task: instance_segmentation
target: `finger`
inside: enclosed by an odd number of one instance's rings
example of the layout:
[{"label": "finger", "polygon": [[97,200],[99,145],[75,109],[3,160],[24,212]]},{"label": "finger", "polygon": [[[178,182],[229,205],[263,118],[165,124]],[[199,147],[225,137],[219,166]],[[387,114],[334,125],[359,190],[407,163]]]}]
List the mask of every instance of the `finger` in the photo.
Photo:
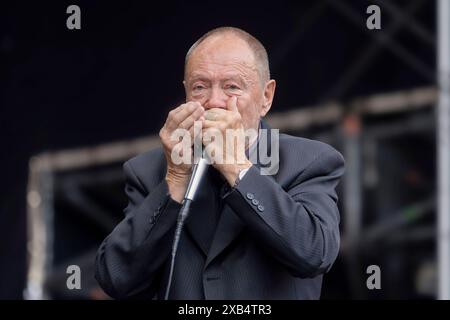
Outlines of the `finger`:
[{"label": "finger", "polygon": [[200,120],[200,116],[201,118],[204,114],[204,112],[205,112],[203,107],[199,107],[201,108],[198,108],[190,115],[180,123],[178,127],[184,129],[188,129],[192,126],[193,126],[195,121]]},{"label": "finger", "polygon": [[205,111],[205,119],[207,120],[214,121],[218,121],[225,120],[229,112],[229,111],[226,110],[221,108],[213,108]]},{"label": "finger", "polygon": [[174,109],[173,110],[174,115],[176,113],[177,113],[182,110],[187,103],[182,103],[184,104],[181,104],[177,107]]},{"label": "finger", "polygon": [[166,122],[167,128],[172,131],[173,130],[177,129],[182,121],[183,121],[197,109],[201,107],[200,103],[196,102],[189,102],[185,104],[184,104],[170,112]]},{"label": "finger", "polygon": [[185,103],[186,104],[181,104],[181,105],[174,109],[173,109],[169,112],[164,125],[164,129],[165,129],[170,132],[175,130],[178,126],[177,119],[177,115],[181,113],[180,112],[188,110],[189,109],[194,107],[189,104]]},{"label": "finger", "polygon": [[202,126],[196,123],[195,122],[192,126],[187,129],[188,130],[191,137],[191,146],[196,140],[200,140],[202,135]]},{"label": "finger", "polygon": [[171,109],[172,114],[176,114],[183,110],[191,104],[191,102],[188,102],[181,104],[177,107],[172,110]]},{"label": "finger", "polygon": [[207,110],[204,115],[205,119],[209,121],[215,121],[217,117],[217,113],[214,112],[210,110]]},{"label": "finger", "polygon": [[204,129],[211,128],[217,128],[218,126],[218,125],[217,121],[214,121],[205,119],[203,123],[203,127]]},{"label": "finger", "polygon": [[222,108],[212,108],[207,110],[207,111],[213,112],[219,115],[225,115],[230,112],[226,109]]},{"label": "finger", "polygon": [[201,108],[201,104],[198,102],[188,102],[177,112],[172,115],[172,121],[178,125],[198,109]]},{"label": "finger", "polygon": [[236,96],[232,96],[227,102],[227,110],[235,112],[238,112],[237,103],[237,98]]}]

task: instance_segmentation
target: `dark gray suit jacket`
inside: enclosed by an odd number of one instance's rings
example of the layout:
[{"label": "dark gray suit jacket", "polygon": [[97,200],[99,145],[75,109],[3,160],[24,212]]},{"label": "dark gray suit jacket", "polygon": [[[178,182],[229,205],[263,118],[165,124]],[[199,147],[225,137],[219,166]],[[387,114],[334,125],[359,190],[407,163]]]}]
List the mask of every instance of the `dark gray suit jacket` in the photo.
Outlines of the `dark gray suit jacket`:
[{"label": "dark gray suit jacket", "polygon": [[[322,275],[330,269],[338,254],[340,238],[339,231],[339,214],[335,189],[344,171],[344,160],[340,153],[328,145],[320,142],[281,134],[279,142],[280,164],[278,173],[274,176],[261,175],[258,164],[253,165],[236,188],[231,189],[214,168],[210,167],[199,194],[193,204],[180,241],[170,295],[170,299],[316,299],[320,298]],[[125,217],[104,241],[98,251],[96,261],[96,278],[106,293],[115,298],[163,298],[167,282],[171,248],[177,216],[181,205],[171,199],[164,179],[166,164],[162,150],[159,148],[131,159],[124,164],[126,183],[125,191],[130,202],[124,211]]]}]

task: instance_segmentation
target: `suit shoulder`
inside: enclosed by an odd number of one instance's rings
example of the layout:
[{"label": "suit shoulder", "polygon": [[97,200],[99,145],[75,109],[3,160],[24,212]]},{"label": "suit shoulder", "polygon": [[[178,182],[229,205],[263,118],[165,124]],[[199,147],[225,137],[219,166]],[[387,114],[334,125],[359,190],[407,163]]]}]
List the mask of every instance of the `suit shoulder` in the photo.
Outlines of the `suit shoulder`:
[{"label": "suit shoulder", "polygon": [[344,158],[338,151],[330,145],[320,141],[284,134],[280,134],[279,139],[279,159],[280,163],[278,172],[276,178],[283,187],[287,189],[305,179],[311,175],[327,175],[336,170],[340,176],[345,168]]},{"label": "suit shoulder", "polygon": [[300,156],[308,158],[314,159],[322,155],[337,156],[335,157],[343,158],[340,152],[330,145],[321,141],[315,140],[310,139],[302,137],[298,137],[286,134],[280,134],[280,151],[284,150],[291,153],[296,153]]},{"label": "suit shoulder", "polygon": [[165,159],[162,147],[159,147],[138,155],[130,159],[124,163],[124,169],[128,165],[131,169],[134,175],[136,175],[143,184],[147,186],[150,186],[164,178],[165,172]]},{"label": "suit shoulder", "polygon": [[126,163],[130,164],[133,168],[137,167],[146,166],[150,163],[163,159],[164,157],[163,151],[161,147],[158,147],[138,155],[126,161]]}]

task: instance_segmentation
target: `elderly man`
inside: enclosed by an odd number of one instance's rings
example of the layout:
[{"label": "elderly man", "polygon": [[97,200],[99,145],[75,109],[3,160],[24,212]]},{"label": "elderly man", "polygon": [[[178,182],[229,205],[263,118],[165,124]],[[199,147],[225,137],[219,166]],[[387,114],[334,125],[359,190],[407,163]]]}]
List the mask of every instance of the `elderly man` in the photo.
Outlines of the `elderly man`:
[{"label": "elderly man", "polygon": [[[339,214],[335,189],[344,170],[344,159],[335,149],[321,142],[281,134],[278,141],[279,161],[278,169],[273,175],[261,174],[261,163],[249,161],[250,149],[260,144],[260,138],[247,143],[248,148],[235,148],[232,153],[220,148],[229,161],[213,162],[202,182],[201,189],[194,202],[179,244],[169,298],[174,299],[319,299],[323,274],[329,270],[337,256],[339,247]],[[202,137],[212,130],[224,132],[231,129],[242,133],[243,129],[268,129],[262,119],[271,108],[276,84],[270,77],[267,53],[261,43],[251,35],[237,28],[223,27],[208,32],[191,47],[186,56],[184,80],[186,102],[170,112],[160,134],[162,147],[131,159],[124,164],[128,205],[124,211],[125,217],[104,241],[98,251],[96,262],[96,277],[105,292],[115,298],[163,298],[168,282],[172,242],[178,214],[191,175],[192,164],[174,162],[173,151],[179,141],[173,139],[174,130],[187,129],[194,141],[194,123],[201,123]],[[217,144],[219,139],[210,139],[205,145]]]}]

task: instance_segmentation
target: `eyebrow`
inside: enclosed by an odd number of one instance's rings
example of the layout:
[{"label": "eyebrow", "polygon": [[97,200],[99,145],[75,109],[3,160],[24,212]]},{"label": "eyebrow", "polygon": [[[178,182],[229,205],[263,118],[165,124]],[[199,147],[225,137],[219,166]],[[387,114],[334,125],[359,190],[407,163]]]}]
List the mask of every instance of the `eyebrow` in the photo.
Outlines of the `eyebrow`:
[{"label": "eyebrow", "polygon": [[209,81],[206,77],[202,76],[198,75],[200,76],[192,76],[188,78],[187,82],[190,83],[197,81],[201,81],[205,82]]},{"label": "eyebrow", "polygon": [[207,79],[207,75],[203,72],[196,72],[194,71],[188,79],[188,80],[195,79]]},{"label": "eyebrow", "polygon": [[[206,82],[211,80],[205,74],[201,73],[194,73],[188,78],[188,82],[199,81],[204,81]],[[220,80],[223,81],[228,81],[230,80],[239,82],[246,83],[245,78],[241,76],[238,74],[231,74],[229,75],[225,75],[224,79]]]},{"label": "eyebrow", "polygon": [[232,80],[240,82],[245,82],[245,78],[237,74],[235,74],[233,75],[228,76],[224,79],[228,80]]}]

